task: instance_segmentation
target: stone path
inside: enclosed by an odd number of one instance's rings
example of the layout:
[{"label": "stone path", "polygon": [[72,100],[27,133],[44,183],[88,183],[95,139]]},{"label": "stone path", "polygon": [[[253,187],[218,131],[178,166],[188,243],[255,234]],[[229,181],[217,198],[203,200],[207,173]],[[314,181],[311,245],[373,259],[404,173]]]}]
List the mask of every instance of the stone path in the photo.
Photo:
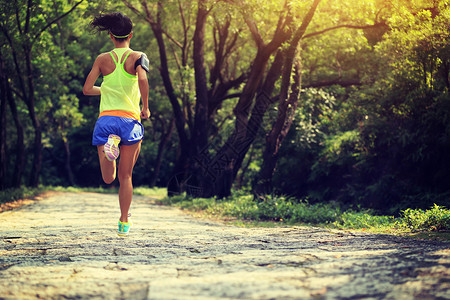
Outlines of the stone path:
[{"label": "stone path", "polygon": [[197,219],[177,209],[152,204],[148,197],[136,196],[132,206],[134,225],[130,237],[120,239],[115,233],[118,214],[117,196],[88,193],[57,193],[35,202],[0,214],[0,299],[262,299],[450,299],[450,244],[418,241],[389,236],[301,227],[267,228],[242,228],[202,219]]}]

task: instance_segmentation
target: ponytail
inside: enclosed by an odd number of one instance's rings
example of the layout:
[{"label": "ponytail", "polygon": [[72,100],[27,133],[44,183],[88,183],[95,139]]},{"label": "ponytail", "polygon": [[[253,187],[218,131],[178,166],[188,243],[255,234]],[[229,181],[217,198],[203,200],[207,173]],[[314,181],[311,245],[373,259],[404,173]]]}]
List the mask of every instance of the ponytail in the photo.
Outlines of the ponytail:
[{"label": "ponytail", "polygon": [[98,32],[101,31],[107,31],[112,34],[115,39],[119,41],[126,40],[132,31],[133,25],[131,20],[125,15],[119,12],[117,13],[105,14],[101,14],[95,17],[90,24],[92,28]]}]

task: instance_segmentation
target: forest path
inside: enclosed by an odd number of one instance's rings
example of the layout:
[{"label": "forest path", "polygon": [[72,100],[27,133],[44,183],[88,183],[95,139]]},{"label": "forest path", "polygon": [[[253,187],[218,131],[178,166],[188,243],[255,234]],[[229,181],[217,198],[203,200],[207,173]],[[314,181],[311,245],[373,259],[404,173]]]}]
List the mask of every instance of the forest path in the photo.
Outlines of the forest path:
[{"label": "forest path", "polygon": [[132,207],[134,226],[128,238],[119,238],[115,232],[118,215],[117,195],[86,193],[53,193],[41,200],[0,214],[0,299],[282,299],[450,299],[450,244],[407,239],[391,236],[330,230],[310,227],[243,228],[193,217],[177,209],[152,204],[148,197],[134,196]]}]

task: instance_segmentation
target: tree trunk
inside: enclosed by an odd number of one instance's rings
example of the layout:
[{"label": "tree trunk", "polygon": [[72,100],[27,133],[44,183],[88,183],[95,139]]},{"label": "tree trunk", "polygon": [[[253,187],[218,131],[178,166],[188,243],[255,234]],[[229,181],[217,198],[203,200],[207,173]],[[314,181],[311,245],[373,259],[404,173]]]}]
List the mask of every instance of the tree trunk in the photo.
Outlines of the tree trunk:
[{"label": "tree trunk", "polygon": [[280,98],[279,113],[276,123],[271,132],[266,136],[266,146],[263,155],[263,163],[254,186],[254,194],[261,198],[264,195],[272,193],[272,179],[276,166],[278,158],[278,152],[284,139],[286,136],[294,119],[295,110],[296,110],[300,93],[301,79],[301,68],[298,63],[294,69],[294,74],[291,94],[289,95],[289,99],[284,101]]},{"label": "tree trunk", "polygon": [[17,139],[16,140],[16,147],[15,151],[16,159],[14,165],[14,173],[12,179],[12,186],[17,188],[21,186],[22,177],[24,169],[25,161],[25,155],[24,134],[24,130],[18,115],[17,107],[15,102],[13,96],[10,86],[7,83],[7,95],[8,101],[13,118],[16,128]]},{"label": "tree trunk", "polygon": [[174,169],[172,178],[168,184],[168,195],[176,195],[182,192],[180,189],[181,187],[177,182],[177,176],[180,176],[186,172],[190,150],[190,143],[185,128],[186,121],[171,81],[167,58],[167,54],[162,32],[161,24],[158,23],[151,26],[158,44],[160,60],[160,73],[163,80],[163,83],[174,113],[175,125],[177,129],[181,151],[179,156],[177,158]]},{"label": "tree trunk", "polygon": [[167,187],[168,196],[175,196],[180,194],[184,192],[184,188],[188,177],[189,163],[188,165],[189,157],[189,152],[182,150],[180,145],[180,153],[177,160],[176,160],[172,176],[169,180]]},{"label": "tree trunk", "polygon": [[41,126],[38,118],[35,111],[35,106],[34,83],[32,70],[31,47],[25,46],[26,66],[28,86],[28,98],[26,102],[29,112],[30,117],[34,128],[34,151],[32,169],[31,171],[29,185],[33,187],[37,187],[39,183],[39,177],[42,165],[42,135]]},{"label": "tree trunk", "polygon": [[205,30],[207,17],[208,13],[206,9],[206,0],[200,0],[198,4],[198,8],[196,24],[193,40],[194,47],[193,48],[193,56],[195,75],[196,99],[194,129],[192,134],[191,143],[193,150],[192,155],[196,155],[199,151],[207,145],[208,139],[208,94],[206,73],[204,59]]},{"label": "tree trunk", "polygon": [[160,142],[158,146],[158,151],[156,160],[155,164],[155,168],[152,177],[150,181],[150,187],[154,187],[159,176],[160,169],[161,167],[164,150],[166,146],[172,135],[175,124],[175,122],[173,118],[172,119],[170,123],[168,132],[163,134],[161,137]]},{"label": "tree trunk", "polygon": [[[185,129],[186,121],[181,108],[170,77],[170,73],[168,65],[167,53],[163,35],[161,20],[158,18],[156,22],[153,19],[148,13],[147,16],[158,45],[160,61],[160,72],[166,92],[173,109],[175,122],[179,138],[180,148],[181,149],[180,154],[177,158],[174,169],[172,178],[168,184],[168,195],[175,195],[181,193],[180,186],[177,182],[177,178],[186,172],[188,164],[189,154],[191,150],[188,135]],[[162,2],[158,1],[158,7],[159,11],[162,7]]]},{"label": "tree trunk", "polygon": [[245,163],[241,169],[241,173],[238,173],[238,174],[235,179],[235,188],[238,190],[240,190],[243,186],[244,179],[251,163],[253,159],[254,148],[251,148],[250,152],[248,156],[247,162]]},{"label": "tree trunk", "polygon": [[272,65],[268,72],[263,85],[256,98],[255,103],[247,127],[246,138],[247,142],[245,143],[246,147],[243,149],[242,154],[238,156],[233,172],[235,177],[241,166],[244,158],[249,148],[255,139],[259,130],[262,129],[262,124],[264,115],[271,105],[275,103],[277,99],[271,97],[276,82],[279,78],[281,74],[283,58],[283,52],[279,50]]},{"label": "tree trunk", "polygon": [[71,154],[70,147],[68,139],[63,137],[64,138],[62,138],[66,155],[65,160],[65,166],[66,172],[68,179],[69,183],[71,186],[75,186],[75,181],[73,173],[71,166]]},{"label": "tree trunk", "polygon": [[202,169],[197,156],[203,149],[207,148],[209,125],[209,102],[206,72],[204,58],[205,30],[208,13],[205,0],[199,0],[198,7],[196,25],[193,40],[193,56],[195,76],[196,97],[195,112],[195,118],[191,141],[191,151],[188,174],[190,179],[186,182],[186,190],[187,194],[196,197],[202,196],[206,187],[201,181],[202,173]]},{"label": "tree trunk", "polygon": [[0,189],[5,189],[7,186],[6,178],[7,180],[6,167],[7,162],[6,157],[6,119],[7,97],[7,84],[8,84],[4,66],[3,58],[0,51]]}]

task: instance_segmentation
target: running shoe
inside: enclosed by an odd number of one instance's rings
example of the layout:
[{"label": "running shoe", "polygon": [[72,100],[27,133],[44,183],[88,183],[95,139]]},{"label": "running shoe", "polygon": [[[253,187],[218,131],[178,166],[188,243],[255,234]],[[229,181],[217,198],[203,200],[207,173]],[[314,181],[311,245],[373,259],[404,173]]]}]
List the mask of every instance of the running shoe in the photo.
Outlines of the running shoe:
[{"label": "running shoe", "polygon": [[121,139],[118,135],[110,134],[107,142],[104,146],[104,152],[106,157],[109,161],[113,161],[117,159],[120,153],[119,146]]},{"label": "running shoe", "polygon": [[130,230],[133,225],[132,221],[129,219],[127,223],[119,221],[118,226],[118,235],[122,237],[123,237],[127,236]]}]

